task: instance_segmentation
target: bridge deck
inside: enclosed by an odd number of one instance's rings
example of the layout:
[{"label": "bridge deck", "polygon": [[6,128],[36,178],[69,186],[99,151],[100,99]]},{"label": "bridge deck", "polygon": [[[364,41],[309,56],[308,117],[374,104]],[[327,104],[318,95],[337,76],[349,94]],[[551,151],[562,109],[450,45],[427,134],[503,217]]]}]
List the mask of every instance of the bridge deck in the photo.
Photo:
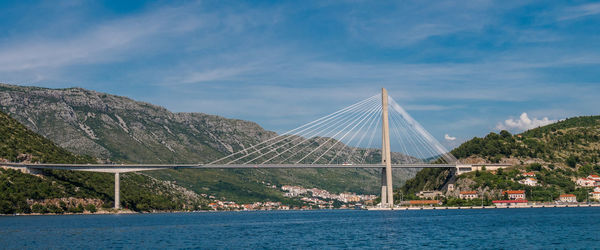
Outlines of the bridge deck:
[{"label": "bridge deck", "polygon": [[[378,164],[261,164],[230,164],[224,165],[210,164],[206,165],[198,164],[56,164],[34,163],[0,163],[0,166],[21,167],[39,169],[55,169],[70,170],[89,171],[110,172],[117,171],[121,172],[142,171],[154,170],[173,169],[252,169],[256,168],[267,169],[304,168],[382,168],[386,166]],[[393,164],[391,168],[454,168],[457,164]]]}]

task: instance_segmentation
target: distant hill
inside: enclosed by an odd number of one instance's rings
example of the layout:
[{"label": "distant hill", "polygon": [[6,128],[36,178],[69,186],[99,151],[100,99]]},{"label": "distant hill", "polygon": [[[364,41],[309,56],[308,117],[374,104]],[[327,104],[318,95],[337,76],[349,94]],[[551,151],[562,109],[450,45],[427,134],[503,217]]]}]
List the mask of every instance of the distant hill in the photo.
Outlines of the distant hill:
[{"label": "distant hill", "polygon": [[[205,163],[273,137],[277,133],[265,130],[255,123],[200,113],[173,113],[161,107],[123,97],[79,88],[55,89],[28,87],[0,84],[0,105],[3,111],[22,123],[33,131],[42,135],[71,152],[89,155],[108,161],[138,163]],[[239,201],[262,200],[277,200],[283,198],[282,193],[274,191],[262,183],[301,185],[305,187],[316,187],[335,192],[351,191],[361,193],[378,193],[380,188],[380,169],[287,169],[251,170],[201,170],[163,171],[147,173],[163,180],[176,181],[178,184],[197,192]],[[414,175],[415,170],[394,170],[394,185],[398,186]],[[316,145],[321,142],[314,140]],[[322,158],[332,157],[327,155]]]},{"label": "distant hill", "polygon": [[514,136],[506,131],[502,131],[498,134],[492,132],[483,138],[474,138],[464,143],[451,152],[458,158],[463,159],[470,157],[479,157],[487,160],[491,162],[498,162],[505,161],[511,157],[522,159],[534,159],[556,164],[562,164],[572,166],[586,164],[596,164],[600,159],[600,116],[586,116],[571,118],[549,125],[529,130],[520,134]]},{"label": "distant hill", "polygon": [[[502,131],[498,134],[493,132],[482,138],[473,138],[451,151],[463,163],[509,163],[515,166],[501,172],[500,175],[484,171],[480,173],[470,173],[460,176],[457,181],[458,186],[462,185],[463,190],[480,189],[496,190],[505,189],[529,189],[533,191],[528,198],[541,200],[557,197],[561,193],[577,192],[578,198],[582,199],[587,195],[586,190],[576,188],[574,178],[600,173],[600,166],[598,162],[600,158],[600,116],[585,116],[571,118],[549,125],[529,130],[517,135],[513,135],[507,131]],[[401,191],[406,194],[413,194],[421,190],[427,190],[440,189],[451,173],[448,169],[424,169],[417,173],[414,178],[406,182]],[[523,171],[535,171],[537,180],[541,183],[538,187],[533,188],[517,183],[523,177],[518,174]]]},{"label": "distant hill", "polygon": [[[113,207],[114,191],[113,187],[114,179],[112,174],[93,173],[55,170],[56,171],[41,171],[35,175],[8,168],[0,168],[0,214],[25,213],[36,212],[40,213],[49,212],[53,213],[93,211]],[[33,162],[72,163],[94,163],[95,159],[88,156],[77,155],[57,146],[51,141],[29,130],[24,126],[4,113],[0,111],[0,158],[13,162],[28,161]],[[206,203],[200,196],[181,187],[140,174],[123,174],[121,188],[123,206],[137,211],[194,209]]]}]

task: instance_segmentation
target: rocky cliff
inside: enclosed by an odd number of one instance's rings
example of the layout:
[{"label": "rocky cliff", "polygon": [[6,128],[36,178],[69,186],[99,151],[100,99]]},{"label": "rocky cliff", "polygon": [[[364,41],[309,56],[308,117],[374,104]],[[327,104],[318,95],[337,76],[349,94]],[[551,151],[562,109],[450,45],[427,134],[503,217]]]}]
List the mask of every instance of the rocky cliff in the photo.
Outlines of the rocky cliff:
[{"label": "rocky cliff", "polygon": [[[274,137],[277,133],[265,130],[255,123],[200,113],[173,113],[162,107],[122,97],[79,88],[55,89],[28,87],[0,84],[0,104],[2,110],[34,131],[72,152],[94,156],[106,161],[145,163],[205,163],[265,140]],[[379,170],[351,169],[347,170],[307,169],[296,170],[274,170],[264,171],[252,170],[200,171],[171,171],[155,174],[163,178],[179,181],[199,190],[211,190],[220,195],[232,195],[232,192],[220,193],[221,189],[206,176],[228,180],[231,186],[239,186],[241,182],[258,182],[267,181],[272,183],[293,184],[312,186],[339,191],[376,192],[379,181]],[[398,184],[414,175],[411,170],[396,170],[395,175]],[[262,188],[243,186],[251,192],[260,193]],[[227,178],[219,177],[223,173]],[[198,178],[190,179],[190,175]]]}]

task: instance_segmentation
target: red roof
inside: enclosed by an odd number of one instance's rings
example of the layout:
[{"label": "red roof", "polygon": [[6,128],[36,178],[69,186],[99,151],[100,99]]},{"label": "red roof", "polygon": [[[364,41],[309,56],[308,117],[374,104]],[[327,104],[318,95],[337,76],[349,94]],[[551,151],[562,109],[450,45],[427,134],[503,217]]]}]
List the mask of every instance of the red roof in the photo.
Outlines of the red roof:
[{"label": "red roof", "polygon": [[508,191],[504,191],[503,194],[505,193],[510,194],[523,194],[526,192],[523,190],[506,190]]},{"label": "red roof", "polygon": [[533,172],[525,172],[527,173],[523,173],[522,175],[527,176],[533,176],[537,175]]},{"label": "red roof", "polygon": [[461,191],[460,194],[477,194],[477,191]]},{"label": "red roof", "polygon": [[414,205],[421,204],[439,204],[439,201],[437,200],[410,200],[409,203],[410,204]]},{"label": "red roof", "polygon": [[577,197],[573,194],[563,194],[561,195],[559,196],[561,197]]},{"label": "red roof", "polygon": [[529,201],[525,200],[494,200],[493,203],[526,203]]}]

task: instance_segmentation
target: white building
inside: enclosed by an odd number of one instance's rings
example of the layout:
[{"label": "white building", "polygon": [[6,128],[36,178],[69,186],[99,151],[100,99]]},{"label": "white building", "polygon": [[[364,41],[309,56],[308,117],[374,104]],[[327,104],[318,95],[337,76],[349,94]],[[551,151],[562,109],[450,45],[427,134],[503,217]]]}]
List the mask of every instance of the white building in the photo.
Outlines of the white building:
[{"label": "white building", "polygon": [[591,199],[595,200],[600,201],[600,192],[591,192],[590,195],[590,199]]},{"label": "white building", "polygon": [[521,184],[527,185],[530,186],[537,186],[538,184],[537,180],[533,178],[526,178],[524,179],[523,179],[519,181],[517,181]]},{"label": "white building", "polygon": [[416,194],[419,198],[424,199],[432,199],[443,195],[441,191],[435,191],[428,190],[424,191],[420,191],[420,192]]},{"label": "white building", "polygon": [[459,198],[462,199],[466,199],[470,200],[478,198],[478,194],[477,191],[461,191],[459,195]]},{"label": "white building", "polygon": [[559,200],[560,202],[569,203],[576,203],[577,201],[576,196],[573,194],[563,194],[559,196]]},{"label": "white building", "polygon": [[508,191],[504,191],[503,194],[507,194],[509,199],[512,200],[521,200],[525,199],[525,191],[523,190],[506,190]]},{"label": "white building", "polygon": [[515,207],[526,206],[528,205],[528,201],[526,200],[495,200],[493,201],[492,201],[495,206],[500,207]]}]

